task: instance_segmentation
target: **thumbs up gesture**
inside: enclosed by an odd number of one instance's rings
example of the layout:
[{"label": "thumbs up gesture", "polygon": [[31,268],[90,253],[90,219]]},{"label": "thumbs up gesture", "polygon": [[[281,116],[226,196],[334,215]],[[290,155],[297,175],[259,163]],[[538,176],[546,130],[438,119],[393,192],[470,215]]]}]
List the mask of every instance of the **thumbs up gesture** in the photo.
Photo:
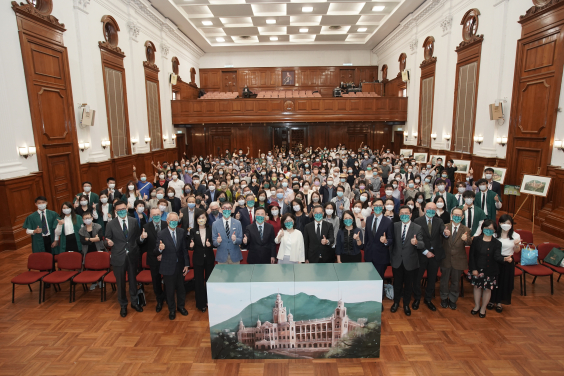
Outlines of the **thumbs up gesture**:
[{"label": "thumbs up gesture", "polygon": [[497,194],[494,198],[495,201],[498,202],[499,202],[499,197]]},{"label": "thumbs up gesture", "polygon": [[235,230],[234,230],[231,237],[231,239],[234,243],[236,241],[236,237]]},{"label": "thumbs up gesture", "polygon": [[445,236],[448,237],[451,235],[450,229],[449,231],[447,228],[445,228],[444,233]]},{"label": "thumbs up gesture", "polygon": [[163,243],[161,239],[159,247],[160,252],[161,250],[162,252],[165,248],[165,245]]},{"label": "thumbs up gesture", "polygon": [[326,238],[324,234],[322,241],[321,239],[321,244],[324,245],[328,244],[328,240]]},{"label": "thumbs up gesture", "polygon": [[387,239],[385,235],[386,234],[383,234],[380,239],[380,241],[382,244],[386,244],[387,243]]},{"label": "thumbs up gesture", "polygon": [[468,236],[468,232],[465,232],[461,237],[462,240],[465,241],[467,240]]},{"label": "thumbs up gesture", "polygon": [[59,219],[58,222],[58,224],[62,226],[63,224],[64,226],[64,219]]},{"label": "thumbs up gesture", "polygon": [[183,217],[183,212],[181,212],[179,216],[179,219],[182,219]]},{"label": "thumbs up gesture", "polygon": [[114,244],[112,240],[110,239],[106,239],[107,243],[109,247],[113,247]]},{"label": "thumbs up gesture", "polygon": [[243,240],[243,243],[246,244],[247,244],[247,237],[245,233]]},{"label": "thumbs up gesture", "polygon": [[34,231],[35,234],[38,234],[42,232],[42,230],[38,225],[37,227]]},{"label": "thumbs up gesture", "polygon": [[145,230],[144,228],[141,236],[142,239],[146,239],[148,235],[147,234]]},{"label": "thumbs up gesture", "polygon": [[356,241],[360,240],[359,239],[359,233],[357,233],[353,235],[353,239]]},{"label": "thumbs up gesture", "polygon": [[414,236],[411,240],[411,244],[416,246],[418,243],[418,241],[415,234]]},{"label": "thumbs up gesture", "polygon": [[219,244],[221,244],[222,240],[220,233],[218,233],[217,242]]},{"label": "thumbs up gesture", "polygon": [[211,247],[212,246],[208,238],[206,241],[206,247]]},{"label": "thumbs up gesture", "polygon": [[190,246],[190,248],[193,248],[194,246],[194,241],[195,240],[191,239]]}]

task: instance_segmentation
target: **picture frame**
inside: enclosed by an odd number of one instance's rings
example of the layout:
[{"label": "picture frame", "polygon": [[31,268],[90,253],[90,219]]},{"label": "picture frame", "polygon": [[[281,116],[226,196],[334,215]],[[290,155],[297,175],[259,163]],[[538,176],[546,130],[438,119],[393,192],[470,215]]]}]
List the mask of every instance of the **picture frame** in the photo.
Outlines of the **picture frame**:
[{"label": "picture frame", "polygon": [[282,76],[281,74],[282,80],[282,85],[285,86],[294,86],[295,84],[295,71],[282,71]]},{"label": "picture frame", "polygon": [[469,160],[461,160],[453,159],[454,163],[457,168],[457,169],[456,173],[460,174],[464,174],[466,175],[469,173],[471,161]]},{"label": "picture frame", "polygon": [[527,175],[525,174],[521,185],[520,192],[521,193],[539,196],[546,197],[550,186],[551,181],[551,177],[532,175]]},{"label": "picture frame", "polygon": [[399,154],[400,155],[402,155],[407,158],[408,157],[412,155],[413,155],[413,149],[400,149]]},{"label": "picture frame", "polygon": [[430,155],[429,158],[429,163],[430,161],[432,166],[436,165],[436,162],[438,158],[442,158],[442,164],[445,168],[446,166],[446,155]]},{"label": "picture frame", "polygon": [[495,171],[494,172],[492,180],[497,182],[501,184],[504,184],[504,180],[506,175],[507,170],[506,168],[490,166],[484,166],[484,170],[481,178],[485,178],[485,170],[489,168],[493,169]]},{"label": "picture frame", "polygon": [[428,153],[414,153],[413,156],[417,163],[426,163],[428,158]]}]

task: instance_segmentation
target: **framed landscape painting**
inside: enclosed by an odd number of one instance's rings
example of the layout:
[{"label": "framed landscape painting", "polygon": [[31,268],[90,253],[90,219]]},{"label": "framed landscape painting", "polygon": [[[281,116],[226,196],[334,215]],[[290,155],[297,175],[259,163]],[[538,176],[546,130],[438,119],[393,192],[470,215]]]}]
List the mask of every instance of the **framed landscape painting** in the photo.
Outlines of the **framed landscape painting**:
[{"label": "framed landscape painting", "polygon": [[426,163],[427,161],[428,154],[426,153],[414,153],[413,156],[417,163]]},{"label": "framed landscape painting", "polygon": [[454,163],[457,168],[456,174],[457,173],[464,174],[468,174],[468,173],[470,169],[470,165],[471,161],[465,160],[459,160],[453,159]]},{"label": "framed landscape painting", "polygon": [[412,155],[413,155],[413,149],[400,149],[400,150],[399,154],[405,156],[403,157],[408,157]]},{"label": "framed landscape painting", "polygon": [[530,175],[524,175],[520,191],[522,193],[546,197],[547,195],[551,180],[551,178],[542,176]]},{"label": "framed landscape painting", "polygon": [[484,172],[481,178],[485,178],[485,171],[488,167],[494,170],[492,180],[497,182],[503,185],[507,169],[505,168],[489,166],[484,166]]}]

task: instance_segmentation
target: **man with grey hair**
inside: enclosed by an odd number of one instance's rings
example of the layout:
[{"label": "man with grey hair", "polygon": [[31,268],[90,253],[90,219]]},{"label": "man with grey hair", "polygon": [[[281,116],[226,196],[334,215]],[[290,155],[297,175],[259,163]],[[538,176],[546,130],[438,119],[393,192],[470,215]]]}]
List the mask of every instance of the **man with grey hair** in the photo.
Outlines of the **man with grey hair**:
[{"label": "man with grey hair", "polygon": [[217,220],[221,218],[220,214],[219,213],[219,203],[216,201],[212,201],[209,206],[207,213],[208,215],[208,219],[210,226]]}]

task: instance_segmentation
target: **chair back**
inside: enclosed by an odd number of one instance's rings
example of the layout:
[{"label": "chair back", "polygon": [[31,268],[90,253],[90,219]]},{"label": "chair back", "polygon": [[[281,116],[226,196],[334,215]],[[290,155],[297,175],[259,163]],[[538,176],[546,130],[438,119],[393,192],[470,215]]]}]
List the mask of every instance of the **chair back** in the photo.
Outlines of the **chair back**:
[{"label": "chair back", "polygon": [[106,252],[91,252],[86,254],[84,265],[85,269],[94,270],[102,270],[110,268],[110,255]]},{"label": "chair back", "polygon": [[467,257],[467,261],[469,261],[470,246],[465,246],[465,250]]},{"label": "chair back", "polygon": [[194,251],[192,250],[190,250],[188,251],[189,259],[190,268],[193,268],[194,266],[193,261],[193,257]]},{"label": "chair back", "polygon": [[59,269],[63,270],[78,270],[82,268],[82,254],[79,252],[64,252],[59,254],[58,261],[58,265]]},{"label": "chair back", "polygon": [[29,255],[28,260],[28,269],[35,270],[44,271],[53,269],[53,256],[51,253],[43,252],[33,253]]},{"label": "chair back", "polygon": [[533,243],[534,243],[533,239],[533,235],[531,231],[519,229],[518,229],[514,231],[519,234],[523,243],[528,243],[526,244]]},{"label": "chair back", "polygon": [[143,253],[142,258],[142,268],[145,269],[150,269],[150,267],[147,263],[147,253],[145,253],[147,252]]},{"label": "chair back", "polygon": [[539,261],[543,261],[548,255],[553,248],[561,249],[560,245],[555,243],[553,243],[547,242],[549,243],[544,243],[540,244],[537,246],[538,254],[538,259]]},{"label": "chair back", "polygon": [[518,264],[520,263],[521,257],[521,252],[514,252],[513,256],[512,257],[515,263]]},{"label": "chair back", "polygon": [[361,250],[362,260],[361,258],[362,262],[365,262],[364,254],[364,250]]},{"label": "chair back", "polygon": [[240,263],[243,264],[247,264],[248,251],[241,251],[242,257],[242,259]]}]

